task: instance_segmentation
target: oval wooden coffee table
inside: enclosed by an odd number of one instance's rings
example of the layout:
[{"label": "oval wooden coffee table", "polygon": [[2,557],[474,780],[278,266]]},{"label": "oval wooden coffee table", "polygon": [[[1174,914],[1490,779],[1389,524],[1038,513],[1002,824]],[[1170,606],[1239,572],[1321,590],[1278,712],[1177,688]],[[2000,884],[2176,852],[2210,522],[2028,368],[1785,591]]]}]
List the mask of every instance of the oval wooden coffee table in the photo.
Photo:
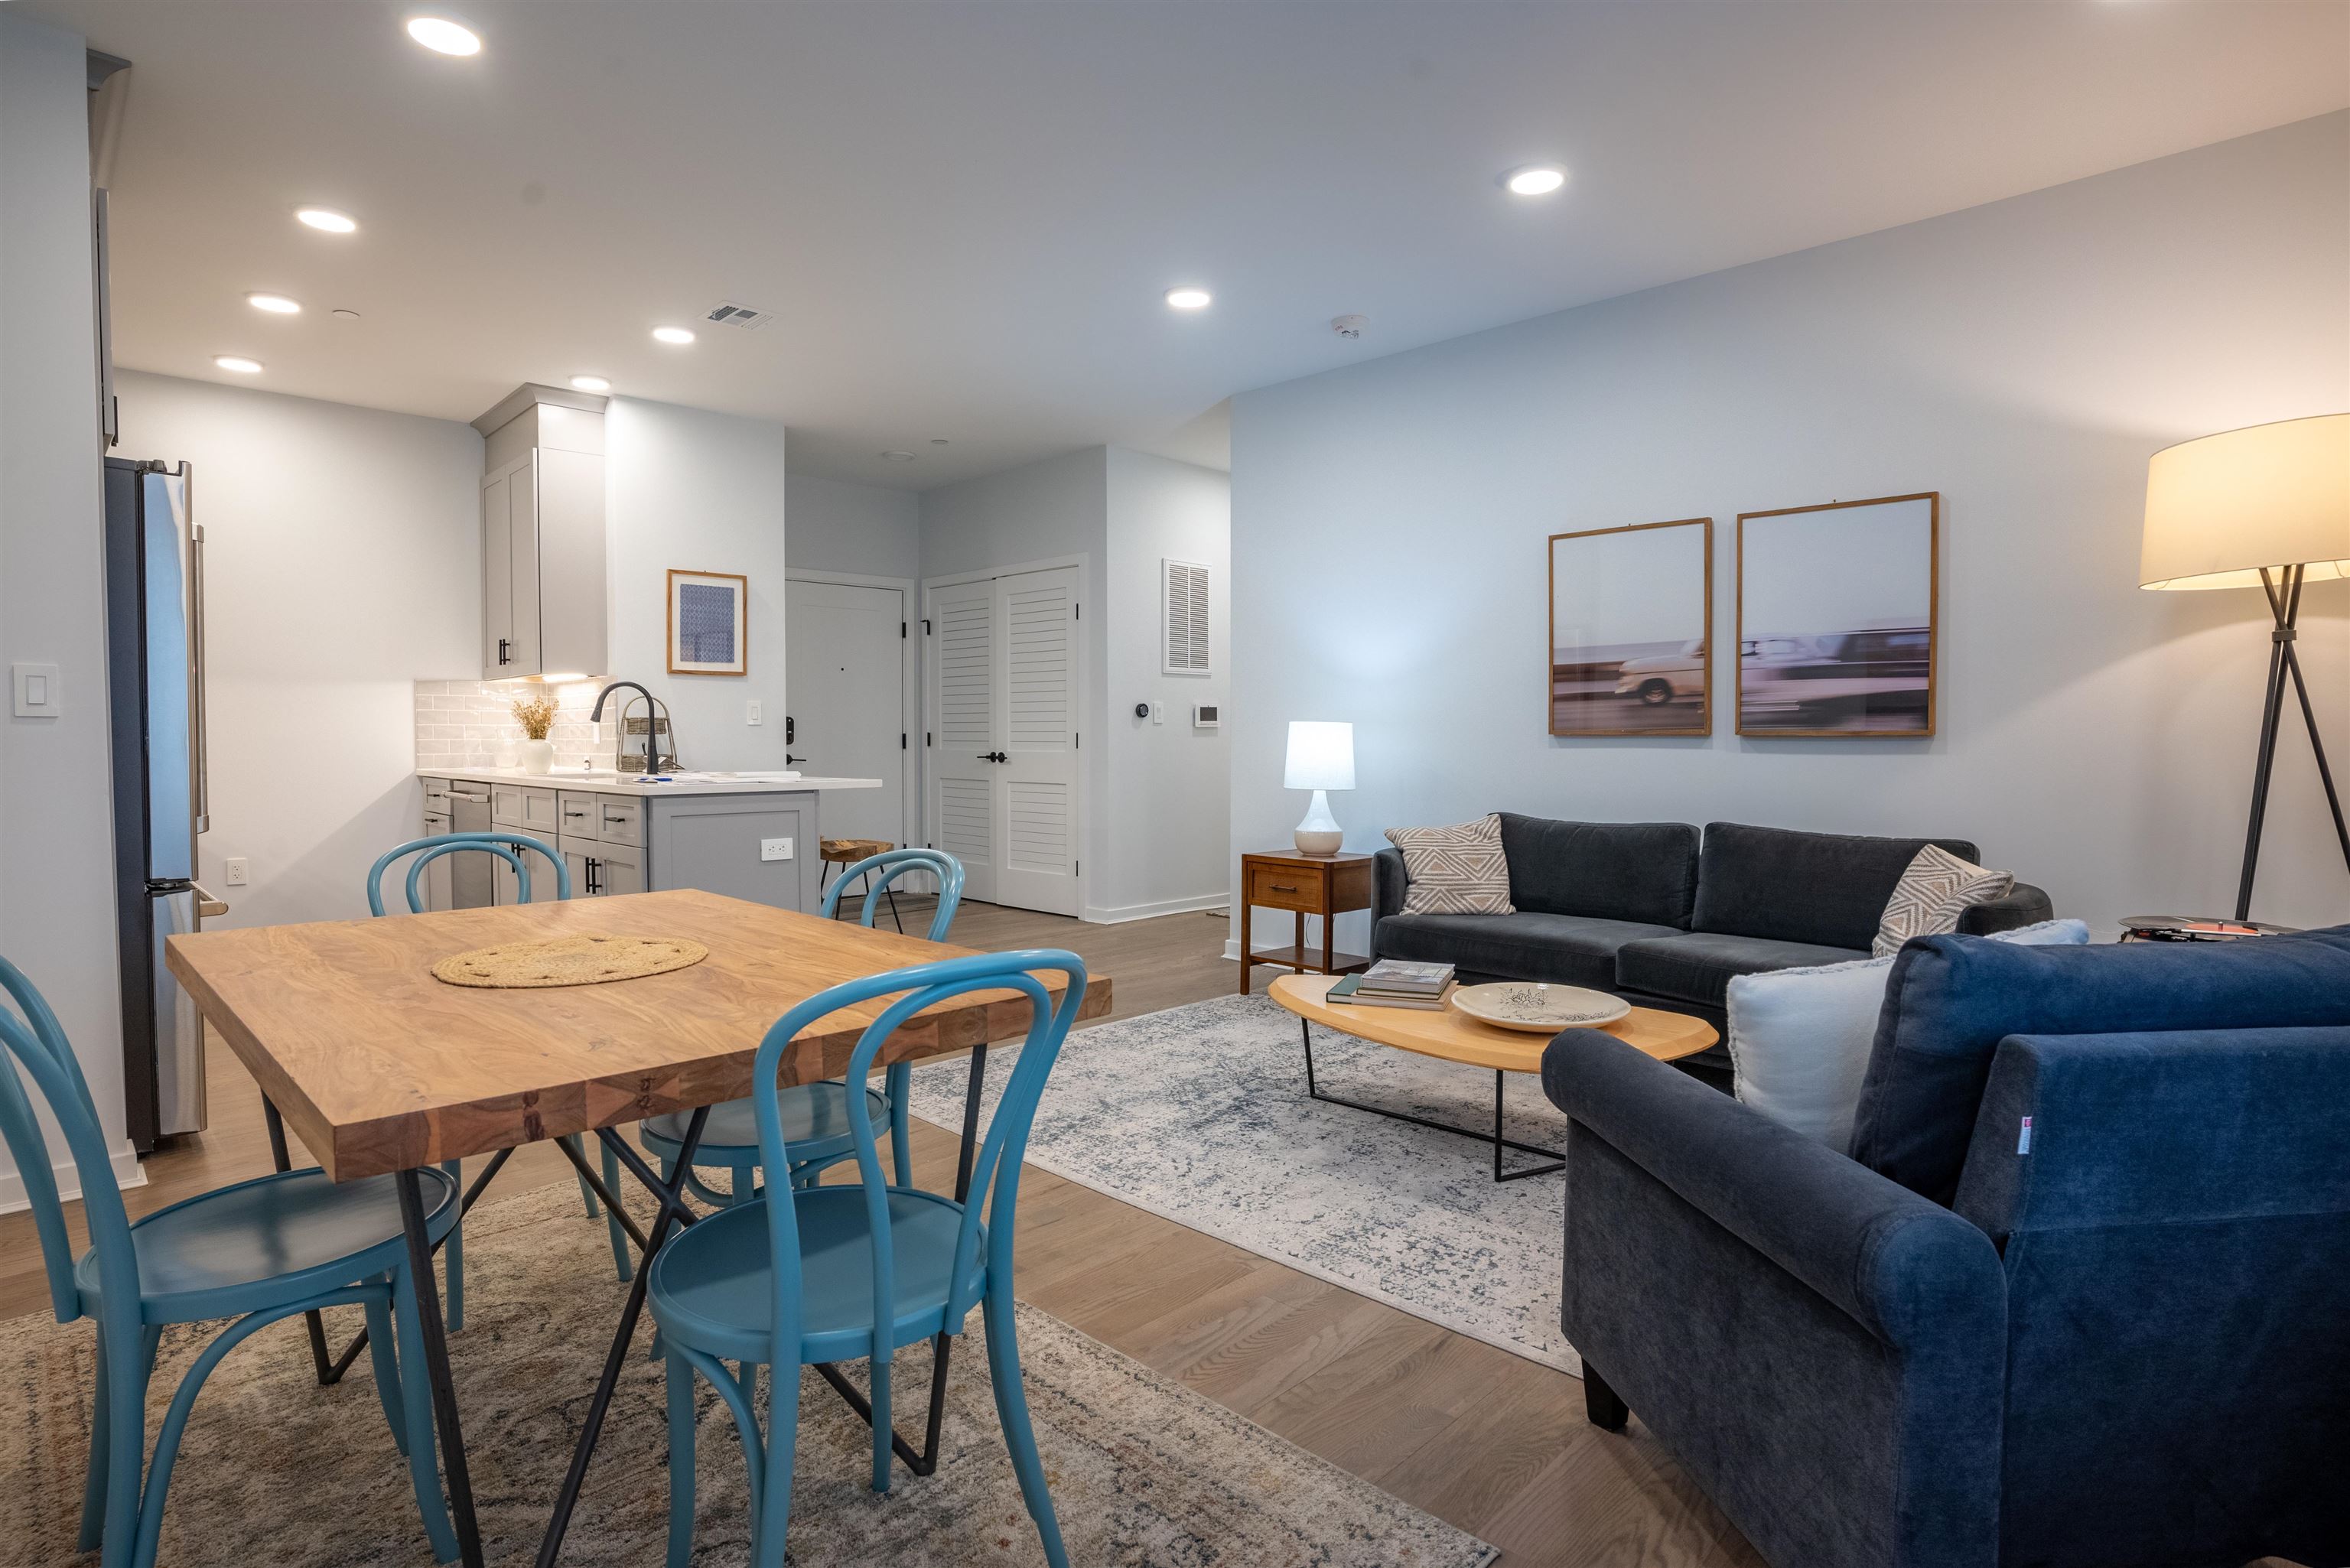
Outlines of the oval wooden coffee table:
[{"label": "oval wooden coffee table", "polygon": [[[1290,974],[1274,979],[1267,992],[1274,1001],[1300,1018],[1309,1097],[1492,1143],[1495,1181],[1513,1180],[1555,1171],[1564,1166],[1562,1153],[1507,1138],[1503,1132],[1503,1103],[1507,1073],[1538,1073],[1550,1034],[1507,1030],[1474,1020],[1449,1005],[1440,1011],[1327,1002],[1326,992],[1343,977]],[[1316,1085],[1310,1029],[1316,1023],[1357,1039],[1436,1058],[1492,1069],[1495,1075],[1494,1122],[1491,1135],[1324,1093]],[[1717,1043],[1719,1033],[1702,1019],[1635,1005],[1628,1014],[1601,1029],[1662,1062],[1692,1055]],[[1505,1172],[1503,1164],[1504,1148],[1542,1156],[1550,1162]]]}]

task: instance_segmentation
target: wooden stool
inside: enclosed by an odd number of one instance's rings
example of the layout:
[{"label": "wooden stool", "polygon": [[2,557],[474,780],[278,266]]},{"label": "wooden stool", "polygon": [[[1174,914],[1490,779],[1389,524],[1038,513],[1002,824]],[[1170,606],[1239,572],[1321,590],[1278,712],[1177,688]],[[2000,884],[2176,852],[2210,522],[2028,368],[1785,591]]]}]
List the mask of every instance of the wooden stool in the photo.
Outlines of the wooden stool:
[{"label": "wooden stool", "polygon": [[[824,838],[819,840],[820,858],[827,867],[838,866],[844,868],[866,858],[894,849],[897,846],[889,841],[858,838]],[[892,888],[885,885],[883,891],[889,902],[893,920],[902,934],[903,926]],[[820,870],[819,895],[823,893],[827,870]],[[869,885],[870,872],[863,877]]]}]

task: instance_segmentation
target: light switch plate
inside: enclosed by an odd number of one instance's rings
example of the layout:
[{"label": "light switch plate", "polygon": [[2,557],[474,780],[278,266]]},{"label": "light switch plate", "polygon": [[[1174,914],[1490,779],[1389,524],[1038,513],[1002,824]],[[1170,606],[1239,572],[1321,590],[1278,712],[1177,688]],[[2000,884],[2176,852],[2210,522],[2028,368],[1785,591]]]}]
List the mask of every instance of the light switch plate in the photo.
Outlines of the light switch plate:
[{"label": "light switch plate", "polygon": [[224,859],[224,877],[226,885],[233,887],[247,886],[249,878],[248,857],[234,857]]},{"label": "light switch plate", "polygon": [[761,861],[778,861],[793,859],[794,843],[792,837],[767,837],[761,840]]},{"label": "light switch plate", "polygon": [[1165,721],[1165,704],[1160,701],[1153,701],[1149,704],[1150,721],[1153,724],[1163,724]]},{"label": "light switch plate", "polygon": [[62,712],[61,693],[57,665],[53,664],[19,662],[12,666],[15,717],[58,717]]},{"label": "light switch plate", "polygon": [[763,725],[763,702],[757,699],[748,699],[745,703],[745,725],[755,726]]}]

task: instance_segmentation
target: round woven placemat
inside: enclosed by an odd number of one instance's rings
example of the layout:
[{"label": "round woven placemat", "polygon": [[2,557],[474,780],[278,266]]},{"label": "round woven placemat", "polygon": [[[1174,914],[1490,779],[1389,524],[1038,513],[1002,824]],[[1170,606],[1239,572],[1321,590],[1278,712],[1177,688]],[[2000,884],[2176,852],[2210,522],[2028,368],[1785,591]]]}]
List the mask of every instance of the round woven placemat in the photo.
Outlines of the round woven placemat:
[{"label": "round woven placemat", "polygon": [[644,977],[686,968],[705,960],[709,950],[701,943],[677,939],[648,939],[596,933],[583,933],[565,938],[506,944],[470,950],[437,961],[432,971],[437,980],[455,985],[478,988],[546,988],[592,984]]}]

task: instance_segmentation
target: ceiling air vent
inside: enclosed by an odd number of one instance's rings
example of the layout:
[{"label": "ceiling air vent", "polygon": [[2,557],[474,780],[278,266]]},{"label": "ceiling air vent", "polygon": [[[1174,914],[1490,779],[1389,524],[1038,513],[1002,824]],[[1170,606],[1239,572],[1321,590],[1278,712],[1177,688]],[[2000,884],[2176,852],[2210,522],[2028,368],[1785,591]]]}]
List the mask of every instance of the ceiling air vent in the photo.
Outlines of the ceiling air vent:
[{"label": "ceiling air vent", "polygon": [[772,318],[772,312],[764,311],[736,303],[722,302],[706,313],[704,320],[714,325],[723,325],[747,329],[754,329],[765,326]]},{"label": "ceiling air vent", "polygon": [[1209,569],[1205,565],[1162,559],[1164,656],[1162,668],[1165,674],[1204,675],[1211,673],[1209,608]]}]

